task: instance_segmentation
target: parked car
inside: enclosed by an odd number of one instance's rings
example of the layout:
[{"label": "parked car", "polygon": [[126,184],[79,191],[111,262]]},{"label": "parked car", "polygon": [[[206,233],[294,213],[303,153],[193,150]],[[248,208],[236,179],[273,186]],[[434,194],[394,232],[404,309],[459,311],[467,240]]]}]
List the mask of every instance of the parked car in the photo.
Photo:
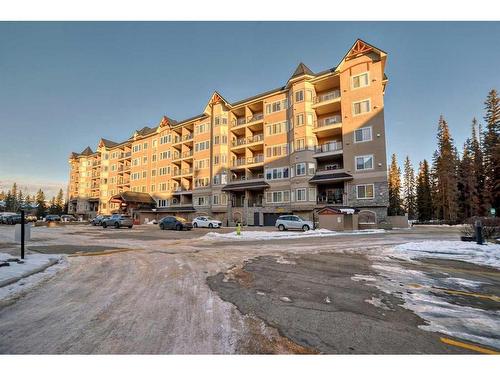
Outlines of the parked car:
[{"label": "parked car", "polygon": [[61,221],[68,222],[76,221],[77,220],[73,215],[63,214],[65,215],[61,215]]},{"label": "parked car", "polygon": [[292,229],[299,230],[307,231],[314,228],[313,222],[311,221],[305,220],[300,217],[296,215],[283,215],[279,216],[275,224],[275,226],[281,231]]},{"label": "parked car", "polygon": [[21,222],[21,214],[16,214],[8,216],[6,220],[6,224],[12,225],[16,224],[20,224]]},{"label": "parked car", "polygon": [[38,219],[36,215],[28,215],[25,217],[25,221],[28,222],[36,222]]},{"label": "parked car", "polygon": [[102,227],[105,228],[109,226],[113,226],[116,228],[125,227],[132,228],[133,226],[133,221],[131,217],[127,215],[117,214],[113,214],[112,216],[104,219],[101,222]]},{"label": "parked car", "polygon": [[7,212],[3,212],[5,213],[0,214],[0,224],[7,224],[7,220],[9,216],[15,215],[15,213]]},{"label": "parked car", "polygon": [[222,227],[222,222],[218,220],[216,220],[208,216],[200,216],[193,219],[192,224],[194,228],[201,227],[215,228],[219,228]]},{"label": "parked car", "polygon": [[93,218],[90,222],[91,225],[95,226],[100,225],[98,226],[102,225],[102,221],[105,219],[107,219],[111,217],[108,215],[97,215],[97,216]]},{"label": "parked car", "polygon": [[58,221],[59,222],[61,221],[61,217],[58,215],[47,215],[44,220],[44,221],[49,222],[54,222]]},{"label": "parked car", "polygon": [[161,230],[169,229],[182,230],[191,230],[193,226],[192,223],[183,218],[174,216],[166,216],[161,219],[159,223],[159,226]]}]

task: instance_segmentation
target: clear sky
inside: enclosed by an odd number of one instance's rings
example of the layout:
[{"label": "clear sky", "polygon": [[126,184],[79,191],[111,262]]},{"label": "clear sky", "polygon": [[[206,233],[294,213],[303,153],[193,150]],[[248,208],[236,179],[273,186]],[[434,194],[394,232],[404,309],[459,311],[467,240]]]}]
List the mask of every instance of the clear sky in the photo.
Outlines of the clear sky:
[{"label": "clear sky", "polygon": [[143,125],[155,126],[164,114],[179,120],[201,113],[213,90],[218,90],[227,100],[234,101],[283,85],[301,60],[315,72],[336,66],[357,37],[361,38],[389,53],[386,73],[389,78],[385,101],[386,126],[388,154],[395,152],[401,159],[408,154],[415,164],[424,158],[431,158],[435,145],[435,135],[438,118],[442,113],[450,124],[452,134],[459,148],[470,133],[470,124],[474,115],[482,120],[484,99],[491,88],[500,89],[500,23],[320,22],[235,23],[221,22],[183,23],[179,22],[121,23],[70,22],[64,23],[35,22],[13,23],[0,22],[0,185],[16,180],[22,184],[66,184],[68,173],[67,157],[71,151],[81,152],[88,144],[94,149],[100,137],[122,142]]}]

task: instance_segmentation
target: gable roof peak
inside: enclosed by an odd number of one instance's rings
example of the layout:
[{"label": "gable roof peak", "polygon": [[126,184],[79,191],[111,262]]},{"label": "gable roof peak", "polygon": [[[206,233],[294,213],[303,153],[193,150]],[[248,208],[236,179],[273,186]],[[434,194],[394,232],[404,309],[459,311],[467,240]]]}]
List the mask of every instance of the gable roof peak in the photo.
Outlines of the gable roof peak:
[{"label": "gable roof peak", "polygon": [[93,152],[91,148],[89,147],[91,146],[87,146],[80,154],[81,155],[88,156],[92,154],[93,154]]}]

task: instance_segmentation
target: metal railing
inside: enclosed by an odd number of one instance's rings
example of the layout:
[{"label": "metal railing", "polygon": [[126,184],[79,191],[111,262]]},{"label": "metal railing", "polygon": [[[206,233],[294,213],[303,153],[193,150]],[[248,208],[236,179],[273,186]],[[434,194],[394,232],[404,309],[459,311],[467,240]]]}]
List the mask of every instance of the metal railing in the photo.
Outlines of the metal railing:
[{"label": "metal railing", "polygon": [[331,141],[333,142],[324,143],[326,144],[316,146],[314,151],[316,152],[314,153],[321,153],[335,151],[342,150],[343,146],[341,141]]},{"label": "metal railing", "polygon": [[120,155],[119,159],[123,159],[126,158],[131,157],[131,152],[122,152]]},{"label": "metal railing", "polygon": [[180,159],[187,158],[193,156],[193,152],[191,149],[190,151],[186,151],[181,153],[181,152],[176,151],[173,155],[173,159]]},{"label": "metal railing", "polygon": [[233,121],[232,123],[234,127],[247,124],[258,121],[262,120],[264,116],[263,113],[257,113],[253,115],[246,117],[241,117],[234,120]]},{"label": "metal railing", "polygon": [[262,174],[256,174],[258,175],[248,176],[238,176],[232,177],[229,183],[239,182],[255,180],[264,178],[264,175]]},{"label": "metal railing", "polygon": [[340,115],[336,115],[330,117],[319,120],[314,122],[314,127],[317,128],[328,126],[332,125],[341,124],[341,120],[342,120]]},{"label": "metal railing", "polygon": [[324,93],[322,93],[314,97],[313,101],[315,104],[339,98],[341,97],[341,94],[339,89],[337,89]]},{"label": "metal railing", "polygon": [[173,171],[173,175],[175,176],[179,176],[191,174],[193,173],[193,168],[186,168],[184,169],[176,169]]},{"label": "metal railing", "polygon": [[317,203],[320,204],[344,204],[344,193],[345,192],[341,191],[340,195],[319,195],[317,198]]},{"label": "metal railing", "polygon": [[177,143],[182,142],[193,139],[193,133],[192,133],[181,136],[175,136],[174,138],[174,142],[172,143]]},{"label": "metal railing", "polygon": [[233,167],[238,166],[240,166],[250,164],[260,163],[264,161],[264,155],[262,154],[258,155],[253,157],[233,159],[232,164]]},{"label": "metal railing", "polygon": [[264,135],[262,134],[258,134],[251,137],[243,138],[238,138],[232,141],[232,146],[234,147],[242,145],[254,143],[263,141],[264,137]]}]

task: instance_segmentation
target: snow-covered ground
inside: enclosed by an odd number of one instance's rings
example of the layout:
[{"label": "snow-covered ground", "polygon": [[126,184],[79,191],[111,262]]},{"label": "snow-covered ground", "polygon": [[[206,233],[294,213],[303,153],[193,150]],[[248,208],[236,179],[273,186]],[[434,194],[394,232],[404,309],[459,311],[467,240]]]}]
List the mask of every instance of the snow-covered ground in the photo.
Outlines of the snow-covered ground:
[{"label": "snow-covered ground", "polygon": [[[9,266],[0,267],[0,301],[6,299],[11,298],[35,286],[42,281],[52,276],[58,271],[67,265],[65,257],[60,255],[46,254],[28,254],[23,261],[23,263],[9,262]],[[9,259],[17,258],[9,254],[0,253],[0,263]]]},{"label": "snow-covered ground", "polygon": [[240,235],[237,235],[237,232],[225,233],[210,232],[200,238],[203,240],[234,240],[245,241],[266,240],[298,238],[327,237],[342,235],[358,235],[384,233],[384,229],[363,230],[348,232],[337,232],[324,229],[316,229],[318,230],[300,231],[260,231],[242,230]]},{"label": "snow-covered ground", "polygon": [[473,242],[451,241],[425,241],[421,242],[412,242],[399,245],[394,248],[394,256],[400,258],[408,260],[420,258],[434,258],[450,260],[456,260],[463,261],[480,265],[494,267],[500,269],[500,245],[492,244],[479,245]]}]

